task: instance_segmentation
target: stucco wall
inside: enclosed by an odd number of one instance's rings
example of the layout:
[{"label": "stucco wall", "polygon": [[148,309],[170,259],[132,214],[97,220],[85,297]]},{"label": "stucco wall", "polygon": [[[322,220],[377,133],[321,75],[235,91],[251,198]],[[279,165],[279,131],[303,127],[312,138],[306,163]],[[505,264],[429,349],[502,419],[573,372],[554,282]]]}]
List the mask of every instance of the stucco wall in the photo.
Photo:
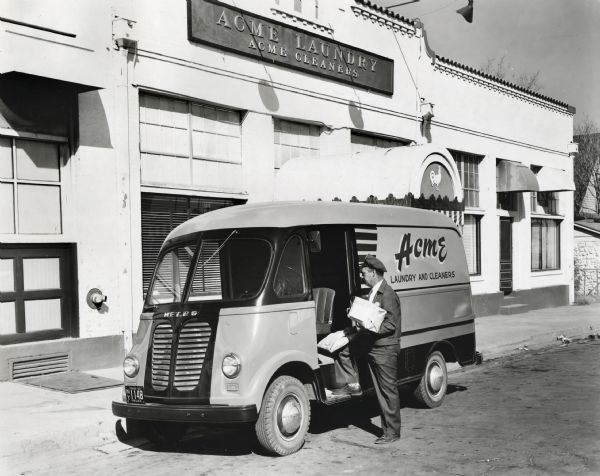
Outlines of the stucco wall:
[{"label": "stucco wall", "polygon": [[[1,2],[11,7],[2,16],[74,33],[76,38],[61,37],[62,47],[48,31],[11,37],[11,49],[22,53],[15,64],[39,75],[58,76],[69,81],[98,81],[103,89],[79,95],[79,141],[63,171],[66,180],[63,216],[64,233],[59,236],[1,236],[0,241],[23,243],[67,242],[77,244],[79,311],[81,337],[124,335],[127,346],[142,305],[140,196],[139,91],[148,91],[242,110],[242,186],[234,196],[252,201],[272,200],[274,179],[273,116],[322,125],[321,155],[349,153],[351,131],[357,130],[402,138],[419,143],[430,141],[442,146],[484,156],[480,166],[480,211],[482,215],[482,275],[471,278],[475,295],[498,292],[498,218],[508,213],[496,210],[496,158],[518,160],[527,165],[551,166],[572,172],[572,162],[565,152],[572,135],[572,116],[566,112],[436,69],[418,31],[404,23],[409,32],[395,32],[390,25],[403,23],[351,0],[320,1],[318,16],[306,11],[294,19],[273,13],[272,8],[292,11],[293,0],[268,1],[244,0],[223,2],[313,33],[312,24],[302,25],[302,19],[333,29],[332,39],[394,60],[394,95],[385,95],[190,42],[187,33],[187,3],[183,1],[148,0],[142,3],[119,0],[86,4],[73,0],[51,2]],[[562,270],[531,274],[529,194],[524,194],[519,210],[514,213],[513,242],[516,289],[570,284],[572,272],[572,193],[560,192]],[[138,45],[130,51],[116,49],[112,36],[114,19],[133,19],[132,34]],[[421,136],[419,96],[435,104],[430,139]],[[102,310],[89,309],[84,299],[91,287],[99,287],[109,298]],[[167,190],[201,196],[230,196],[215,183],[211,190]],[[3,64],[12,59],[4,49],[0,54]],[[1,41],[6,37],[5,27],[0,25]],[[357,6],[373,16],[358,14]],[[14,25],[13,30],[23,31],[26,27]]]}]

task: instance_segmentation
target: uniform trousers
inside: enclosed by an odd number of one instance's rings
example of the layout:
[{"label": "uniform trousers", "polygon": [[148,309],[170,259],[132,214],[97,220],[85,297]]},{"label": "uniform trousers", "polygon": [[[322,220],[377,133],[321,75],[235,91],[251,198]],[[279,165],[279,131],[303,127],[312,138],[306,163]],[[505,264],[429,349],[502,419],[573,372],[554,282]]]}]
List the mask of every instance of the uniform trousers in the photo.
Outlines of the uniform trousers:
[{"label": "uniform trousers", "polygon": [[400,436],[401,423],[400,406],[400,397],[398,387],[398,360],[400,349],[399,343],[383,345],[373,345],[373,339],[359,333],[345,348],[341,350],[335,362],[335,370],[336,384],[341,387],[349,383],[359,383],[356,360],[365,354],[381,412],[381,423],[384,436]]}]

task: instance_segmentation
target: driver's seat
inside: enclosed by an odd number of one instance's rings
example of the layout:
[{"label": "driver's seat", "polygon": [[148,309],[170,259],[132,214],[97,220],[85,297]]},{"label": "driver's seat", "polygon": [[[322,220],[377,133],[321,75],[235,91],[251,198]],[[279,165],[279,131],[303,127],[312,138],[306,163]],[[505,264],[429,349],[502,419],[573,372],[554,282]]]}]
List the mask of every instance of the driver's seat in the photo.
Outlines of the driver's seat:
[{"label": "driver's seat", "polygon": [[316,323],[317,335],[330,334],[333,315],[333,304],[336,291],[330,288],[315,288],[312,290],[315,303]]}]

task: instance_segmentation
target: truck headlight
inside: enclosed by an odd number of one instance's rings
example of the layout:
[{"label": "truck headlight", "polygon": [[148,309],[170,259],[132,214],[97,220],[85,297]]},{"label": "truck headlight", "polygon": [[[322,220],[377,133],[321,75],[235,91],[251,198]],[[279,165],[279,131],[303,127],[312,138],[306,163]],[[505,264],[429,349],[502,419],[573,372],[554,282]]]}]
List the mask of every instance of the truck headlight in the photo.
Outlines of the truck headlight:
[{"label": "truck headlight", "polygon": [[140,366],[138,361],[135,356],[129,355],[124,359],[123,364],[123,368],[124,372],[128,377],[133,378],[138,374]]},{"label": "truck headlight", "polygon": [[228,378],[234,378],[238,376],[241,370],[241,362],[239,357],[235,353],[231,353],[226,355],[223,359],[222,366],[222,371],[224,375]]}]

